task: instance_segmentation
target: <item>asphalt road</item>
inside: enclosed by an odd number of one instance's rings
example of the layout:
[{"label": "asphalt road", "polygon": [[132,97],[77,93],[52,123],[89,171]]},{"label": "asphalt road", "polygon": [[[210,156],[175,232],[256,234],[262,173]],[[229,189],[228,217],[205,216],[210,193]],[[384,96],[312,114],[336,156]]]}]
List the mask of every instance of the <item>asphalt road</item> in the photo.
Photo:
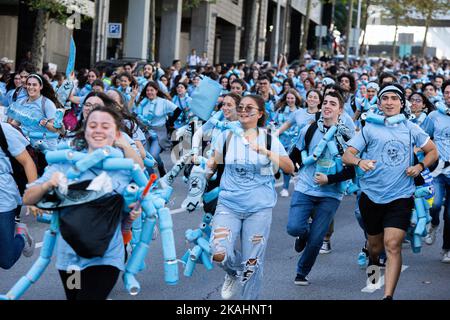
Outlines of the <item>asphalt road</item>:
[{"label": "asphalt road", "polygon": [[[342,202],[335,218],[335,232],[332,238],[332,253],[319,256],[309,276],[311,285],[304,287],[294,285],[295,272],[298,255],[293,249],[294,239],[286,233],[286,227],[290,198],[278,198],[278,202],[273,211],[273,219],[264,268],[264,282],[260,298],[270,300],[378,300],[382,298],[384,290],[367,290],[365,271],[357,265],[357,256],[365,240],[354,216],[355,197],[347,196]],[[208,271],[202,266],[198,264],[192,277],[188,278],[183,275],[183,264],[179,264],[180,282],[174,286],[167,286],[164,281],[163,260],[160,236],[151,243],[149,254],[146,259],[147,269],[136,276],[141,285],[141,292],[136,296],[129,295],[124,289],[123,280],[119,280],[110,296],[111,300],[128,300],[132,299],[153,300],[214,300],[221,299],[220,294],[224,273],[219,267],[215,266],[213,270]],[[395,298],[407,300],[450,299],[450,266],[440,262],[440,248],[442,244],[442,225],[436,243],[430,246],[424,244],[421,253],[415,254],[409,249],[403,249],[403,270],[396,291]],[[185,230],[190,228],[194,229],[198,227],[203,214],[201,208],[191,214],[179,209],[187,191],[187,186],[179,177],[174,185],[174,194],[168,207],[172,208],[177,255],[180,259],[189,246],[184,239]],[[0,293],[5,294],[20,277],[24,275],[38,257],[43,236],[48,225],[35,222],[31,216],[24,216],[23,221],[27,223],[38,245],[32,258],[22,257],[11,270],[0,270]],[[65,295],[54,265],[55,257],[39,281],[30,288],[21,299],[27,300],[65,300]],[[292,194],[293,183],[289,189]]]}]

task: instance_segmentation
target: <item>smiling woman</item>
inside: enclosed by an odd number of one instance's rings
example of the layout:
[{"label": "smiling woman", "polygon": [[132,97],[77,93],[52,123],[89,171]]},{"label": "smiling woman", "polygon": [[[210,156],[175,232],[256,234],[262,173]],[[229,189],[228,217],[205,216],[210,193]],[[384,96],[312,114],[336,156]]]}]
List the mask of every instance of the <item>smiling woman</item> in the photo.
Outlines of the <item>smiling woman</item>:
[{"label": "smiling woman", "polygon": [[[274,171],[272,166],[280,167],[287,173],[291,173],[295,170],[293,164],[279,140],[275,137],[269,136],[264,128],[265,118],[265,104],[263,98],[253,95],[248,95],[241,99],[236,109],[239,121],[244,133],[244,137],[235,135],[231,130],[227,130],[218,136],[214,148],[215,152],[208,164],[212,170],[216,169],[218,164],[224,164],[225,168],[220,183],[220,190],[217,207],[214,215],[211,242],[213,259],[225,270],[226,274],[221,293],[224,299],[230,299],[239,289],[239,281],[242,285],[241,292],[243,299],[258,299],[262,279],[265,252],[270,231],[272,216],[272,209],[276,203],[276,194],[274,186]],[[241,252],[237,253],[234,247],[240,238]]]},{"label": "smiling woman", "polygon": [[[68,300],[86,300],[94,299],[99,300],[106,299],[117,281],[120,271],[124,271],[124,258],[125,254],[120,222],[122,218],[122,209],[123,198],[120,196],[120,201],[114,202],[109,201],[110,197],[115,197],[121,194],[128,185],[132,178],[125,170],[107,171],[112,183],[114,192],[105,195],[105,203],[109,203],[107,207],[98,208],[110,212],[120,210],[119,215],[111,223],[111,232],[102,236],[106,240],[105,246],[106,250],[102,255],[88,256],[78,250],[72,238],[65,238],[62,232],[58,233],[56,254],[57,258],[56,265],[60,275]],[[86,143],[85,152],[92,153],[105,147],[114,147],[123,148],[120,129],[122,120],[120,115],[113,109],[104,106],[100,106],[93,109],[88,115],[83,127],[83,138]],[[51,188],[56,188],[60,185],[64,175],[71,167],[71,163],[61,163],[48,166],[43,176],[28,186],[23,199],[24,203],[35,205]],[[92,168],[81,173],[76,182],[84,182],[96,178],[102,170]],[[70,278],[72,273],[67,270],[72,270],[75,265],[80,272],[80,287],[73,288]],[[69,208],[65,213],[60,212],[60,218],[71,213]],[[67,183],[72,184],[74,180],[68,179]],[[78,205],[74,205],[72,210],[77,210]],[[104,222],[99,216],[97,221]],[[87,224],[92,222],[86,220]],[[85,218],[84,214],[81,219]]]}]

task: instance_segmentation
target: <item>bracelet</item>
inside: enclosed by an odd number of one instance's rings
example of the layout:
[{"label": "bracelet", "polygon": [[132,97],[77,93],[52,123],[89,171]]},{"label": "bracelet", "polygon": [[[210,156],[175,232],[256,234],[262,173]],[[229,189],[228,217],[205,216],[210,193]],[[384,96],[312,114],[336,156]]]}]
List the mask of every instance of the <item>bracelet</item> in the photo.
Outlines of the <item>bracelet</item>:
[{"label": "bracelet", "polygon": [[359,166],[359,165],[362,160],[363,159],[359,159],[359,160],[356,165],[358,168]]}]

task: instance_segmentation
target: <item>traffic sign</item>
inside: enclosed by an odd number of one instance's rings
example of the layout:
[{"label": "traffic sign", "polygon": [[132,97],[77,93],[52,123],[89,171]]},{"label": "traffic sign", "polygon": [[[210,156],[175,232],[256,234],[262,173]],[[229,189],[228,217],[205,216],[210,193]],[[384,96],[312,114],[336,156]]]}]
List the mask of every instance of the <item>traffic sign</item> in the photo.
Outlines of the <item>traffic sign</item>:
[{"label": "traffic sign", "polygon": [[107,38],[114,38],[118,39],[122,38],[122,23],[108,23]]}]

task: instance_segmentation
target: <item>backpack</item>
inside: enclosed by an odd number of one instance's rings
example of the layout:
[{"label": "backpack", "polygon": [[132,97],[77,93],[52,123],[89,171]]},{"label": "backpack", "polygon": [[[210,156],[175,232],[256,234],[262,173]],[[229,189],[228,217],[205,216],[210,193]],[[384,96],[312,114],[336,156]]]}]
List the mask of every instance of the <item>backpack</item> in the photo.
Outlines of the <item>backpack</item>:
[{"label": "backpack", "polygon": [[[0,124],[0,146],[3,151],[10,161],[12,169],[13,170],[12,175],[18,187],[20,194],[23,195],[27,185],[28,181],[24,168],[8,150],[9,146],[4,133],[2,126]],[[37,161],[35,152],[31,145],[26,145],[26,149],[35,163]],[[20,129],[17,130],[21,133]]]},{"label": "backpack", "polygon": [[[317,112],[315,116],[315,122],[311,123],[307,130],[305,134],[305,144],[303,150],[309,150],[309,146],[313,136],[318,127],[317,122],[320,117],[320,112]],[[295,172],[299,172],[297,171],[302,167],[301,150],[298,149],[295,144],[294,144],[289,154],[290,159],[294,162]]]}]

